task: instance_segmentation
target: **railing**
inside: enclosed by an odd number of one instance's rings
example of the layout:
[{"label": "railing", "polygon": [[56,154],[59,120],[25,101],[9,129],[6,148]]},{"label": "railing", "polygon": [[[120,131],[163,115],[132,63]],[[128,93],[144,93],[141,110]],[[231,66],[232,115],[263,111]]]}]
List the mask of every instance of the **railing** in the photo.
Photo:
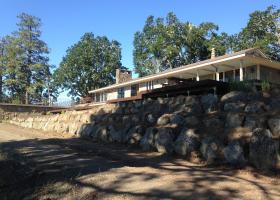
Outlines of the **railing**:
[{"label": "railing", "polygon": [[64,101],[55,102],[50,106],[57,107],[63,107],[68,108],[73,106],[79,104],[79,103],[73,100],[68,100]]}]

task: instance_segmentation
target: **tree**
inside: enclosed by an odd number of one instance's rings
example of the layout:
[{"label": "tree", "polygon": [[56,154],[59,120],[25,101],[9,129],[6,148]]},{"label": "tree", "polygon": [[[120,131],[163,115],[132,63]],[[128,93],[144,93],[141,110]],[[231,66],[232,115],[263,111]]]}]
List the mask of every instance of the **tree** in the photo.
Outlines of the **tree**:
[{"label": "tree", "polygon": [[3,82],[5,67],[5,63],[4,65],[5,59],[4,60],[5,52],[5,42],[4,38],[0,38],[0,102],[2,102],[3,98],[3,93],[4,95],[3,88]]},{"label": "tree", "polygon": [[81,97],[88,96],[89,91],[97,88],[106,86],[113,83],[115,78],[115,69],[121,67],[121,53],[120,44],[114,40],[110,41],[105,37],[96,37],[91,33],[85,33],[78,42],[69,48],[68,49],[65,56],[60,64],[59,68],[55,71],[54,76],[55,84],[62,87],[63,90],[68,90],[70,95],[74,97],[78,96]]},{"label": "tree", "polygon": [[226,34],[218,35],[218,26],[212,23],[203,23],[198,26],[194,26],[189,22],[184,23],[179,21],[175,14],[169,13],[165,20],[162,18],[155,18],[150,15],[147,19],[142,32],[136,32],[134,38],[134,53],[133,51],[135,70],[140,76],[151,74],[168,69],[177,67],[195,62],[206,59],[210,57],[212,47],[217,47],[218,49],[217,53],[221,54],[225,53],[225,47],[221,48],[225,45],[221,40],[226,40]]},{"label": "tree", "polygon": [[20,57],[22,66],[17,66],[16,72],[18,76],[18,78],[22,78],[21,85],[23,92],[25,95],[25,103],[36,102],[41,101],[42,93],[44,89],[45,81],[44,77],[48,76],[50,72],[49,70],[48,59],[47,55],[49,51],[46,43],[40,39],[41,35],[40,26],[41,28],[41,20],[36,17],[23,13],[18,16],[19,17],[18,30],[13,34],[19,44],[19,46],[21,53]]},{"label": "tree", "polygon": [[4,52],[3,61],[5,65],[4,70],[5,68],[4,74],[5,72],[5,78],[3,82],[6,88],[7,88],[9,99],[10,97],[11,102],[16,103],[22,103],[24,99],[22,98],[24,95],[24,73],[21,72],[20,69],[23,64],[23,58],[22,60],[23,52],[23,51],[20,45],[19,39],[13,36],[6,36],[4,39],[5,43],[4,48]]},{"label": "tree", "polygon": [[262,11],[256,11],[250,14],[249,20],[246,26],[239,34],[235,35],[236,38],[235,43],[234,50],[238,51],[243,49],[255,47],[260,48],[272,59],[280,61],[280,9],[277,9],[273,6],[269,6],[266,10]]}]

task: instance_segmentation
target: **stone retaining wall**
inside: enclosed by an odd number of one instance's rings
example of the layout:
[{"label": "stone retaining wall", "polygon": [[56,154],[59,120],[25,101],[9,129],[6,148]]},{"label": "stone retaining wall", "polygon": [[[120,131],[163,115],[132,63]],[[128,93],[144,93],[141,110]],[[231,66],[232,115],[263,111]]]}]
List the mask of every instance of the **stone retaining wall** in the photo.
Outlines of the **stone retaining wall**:
[{"label": "stone retaining wall", "polygon": [[255,93],[231,92],[221,97],[217,97],[211,94],[200,96],[181,96],[170,98],[159,98],[155,100],[150,99],[124,103],[103,105],[90,110],[82,111],[68,111],[61,114],[35,116],[37,117],[23,116],[19,115],[12,118],[9,122],[23,127],[39,129],[46,131],[56,131],[62,133],[67,133],[86,138],[94,141],[124,143],[128,145],[136,145],[146,151],[155,151],[172,154],[178,154],[192,161],[206,161],[207,163],[222,162],[226,162],[235,165],[239,165],[251,164],[258,168],[266,170],[271,169],[280,169],[280,146],[279,142],[280,134],[280,95],[273,95],[273,97],[263,97],[261,93]]},{"label": "stone retaining wall", "polygon": [[0,121],[2,120],[6,120],[12,118],[13,118],[21,113],[21,115],[29,115],[36,116],[41,113],[46,113],[49,111],[60,109],[64,109],[60,107],[43,106],[39,105],[24,105],[16,104],[0,103]]}]

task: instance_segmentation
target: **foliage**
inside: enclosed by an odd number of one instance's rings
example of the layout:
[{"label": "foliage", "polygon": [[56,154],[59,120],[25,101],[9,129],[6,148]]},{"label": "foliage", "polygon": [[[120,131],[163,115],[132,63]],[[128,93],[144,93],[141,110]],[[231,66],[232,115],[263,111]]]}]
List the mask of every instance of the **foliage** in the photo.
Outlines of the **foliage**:
[{"label": "foliage", "polygon": [[248,22],[246,26],[239,34],[235,35],[235,43],[234,50],[240,50],[253,47],[260,48],[272,59],[280,61],[280,9],[277,9],[273,6],[269,6],[266,10],[262,11],[256,11],[251,14]]},{"label": "foliage", "polygon": [[253,91],[253,87],[254,87],[252,83],[253,82],[247,81],[231,81],[229,84],[230,91],[239,91],[248,92]]},{"label": "foliage", "polygon": [[187,64],[192,63],[209,58],[211,53],[211,48],[215,47],[216,49],[217,55],[221,55],[225,53],[228,42],[228,36],[226,33],[218,34],[218,26],[212,23],[203,23],[198,26],[194,26],[189,22],[184,23],[179,21],[175,14],[169,13],[165,20],[162,18],[155,18],[150,15],[147,19],[143,29],[141,32],[136,32],[134,38],[134,59],[135,71],[141,76],[143,76]]},{"label": "foliage", "polygon": [[2,44],[4,49],[0,60],[2,64],[3,74],[3,83],[11,100],[21,103],[26,103],[41,102],[46,82],[46,78],[51,75],[48,63],[48,48],[46,43],[40,39],[41,35],[40,26],[41,28],[41,20],[36,17],[23,13],[18,16],[19,21],[18,25],[18,30],[11,35],[2,39]]},{"label": "foliage", "polygon": [[261,84],[261,88],[263,92],[267,92],[271,90],[271,86],[269,82],[267,81],[262,81]]},{"label": "foliage", "polygon": [[225,33],[218,33],[218,26],[209,22],[202,23],[196,26],[189,22],[180,22],[174,13],[169,13],[165,19],[152,16],[148,17],[142,31],[136,32],[134,38],[134,50],[133,54],[134,58],[135,71],[141,76],[143,76],[165,70],[207,59],[210,57],[211,49],[214,48],[217,56],[225,54],[227,52],[237,51],[254,47],[262,49],[269,57],[276,60],[280,60],[280,9],[276,10],[272,5],[263,11],[256,11],[252,13],[246,26],[240,33],[233,35],[229,35]]},{"label": "foliage", "polygon": [[106,86],[113,83],[115,75],[115,69],[121,67],[121,52],[120,45],[116,40],[109,41],[107,37],[96,37],[91,33],[85,33],[78,42],[69,48],[68,49],[65,56],[60,64],[59,68],[55,71],[54,76],[55,84],[62,87],[65,90],[69,90],[69,94],[73,96],[87,96],[89,91],[97,88]]}]

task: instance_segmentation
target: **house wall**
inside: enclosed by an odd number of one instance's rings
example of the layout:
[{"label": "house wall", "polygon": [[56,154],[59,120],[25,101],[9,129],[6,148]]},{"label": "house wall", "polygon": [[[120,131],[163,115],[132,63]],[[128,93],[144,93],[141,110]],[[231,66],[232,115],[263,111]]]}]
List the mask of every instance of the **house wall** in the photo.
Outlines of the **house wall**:
[{"label": "house wall", "polygon": [[117,90],[114,90],[108,93],[107,94],[107,100],[110,100],[117,99]]},{"label": "house wall", "polygon": [[125,98],[130,97],[131,97],[131,87],[129,86],[127,87],[125,87],[124,96]]},{"label": "house wall", "polygon": [[257,66],[256,65],[252,66],[246,67],[244,71],[245,73],[244,79],[247,80],[257,80]]},{"label": "house wall", "polygon": [[213,74],[208,74],[210,75],[199,76],[199,80],[207,80],[208,79],[213,80],[214,77]]},{"label": "house wall", "polygon": [[280,70],[275,69],[264,66],[260,66],[260,79],[263,80],[278,84],[280,84]]},{"label": "house wall", "polygon": [[[153,89],[161,88],[162,87],[162,83],[163,84],[168,80],[166,79],[161,79],[157,80],[154,80],[153,83]],[[147,91],[146,85],[146,81],[145,83],[141,83],[139,86],[139,92],[142,92]]]}]

